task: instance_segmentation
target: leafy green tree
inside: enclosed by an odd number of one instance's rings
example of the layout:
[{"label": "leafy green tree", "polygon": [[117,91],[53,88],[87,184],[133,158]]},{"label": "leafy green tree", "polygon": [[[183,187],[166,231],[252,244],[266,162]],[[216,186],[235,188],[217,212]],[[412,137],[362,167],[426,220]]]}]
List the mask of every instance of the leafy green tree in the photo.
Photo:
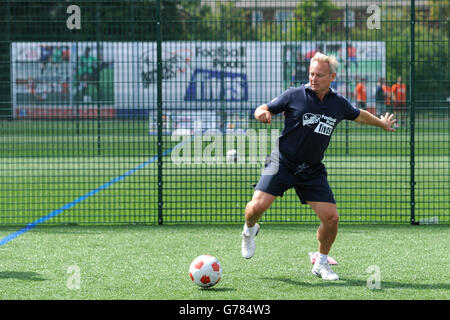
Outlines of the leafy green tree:
[{"label": "leafy green tree", "polygon": [[293,25],[293,29],[291,33],[294,34],[297,39],[320,40],[324,40],[328,38],[327,26],[333,19],[333,12],[339,8],[329,0],[305,0],[298,4],[295,10],[295,16],[299,22]]}]

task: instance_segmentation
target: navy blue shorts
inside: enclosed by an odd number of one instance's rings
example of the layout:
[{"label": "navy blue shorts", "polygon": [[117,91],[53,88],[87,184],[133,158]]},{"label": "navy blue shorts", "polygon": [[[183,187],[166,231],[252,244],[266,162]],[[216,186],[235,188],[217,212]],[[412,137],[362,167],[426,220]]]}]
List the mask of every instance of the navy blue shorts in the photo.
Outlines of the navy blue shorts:
[{"label": "navy blue shorts", "polygon": [[291,188],[295,189],[297,195],[302,203],[305,204],[309,201],[325,202],[336,203],[334,196],[327,179],[327,172],[323,163],[310,166],[304,165],[306,167],[295,170],[289,169],[285,162],[277,159],[272,154],[263,171],[259,181],[255,187],[255,190],[262,191],[273,195],[282,197],[285,191]]}]

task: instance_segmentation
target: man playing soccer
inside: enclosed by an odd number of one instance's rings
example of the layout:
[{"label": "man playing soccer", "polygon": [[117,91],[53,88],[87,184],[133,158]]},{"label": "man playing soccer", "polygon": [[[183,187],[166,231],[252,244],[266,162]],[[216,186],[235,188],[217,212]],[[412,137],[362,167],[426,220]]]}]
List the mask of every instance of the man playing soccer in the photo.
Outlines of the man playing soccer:
[{"label": "man playing soccer", "polygon": [[327,56],[318,52],[311,60],[309,70],[309,83],[296,88],[289,88],[269,103],[259,106],[254,113],[256,119],[263,123],[271,123],[272,115],[284,112],[285,116],[284,128],[278,140],[278,149],[273,151],[256,187],[252,199],[247,205],[245,211],[245,223],[242,235],[242,254],[244,258],[250,258],[254,255],[256,246],[255,239],[260,227],[257,222],[278,196],[282,196],[287,189],[294,188],[301,202],[310,206],[320,219],[320,225],[317,231],[317,237],[319,244],[318,256],[312,270],[313,274],[328,280],[338,280],[339,278],[331,269],[328,262],[328,254],[337,235],[339,218],[334,197],[327,180],[327,173],[322,160],[334,129],[341,120],[353,120],[359,123],[377,126],[387,131],[394,131],[392,127],[396,120],[392,114],[387,113],[379,118],[364,110],[360,110],[352,106],[350,102],[330,88],[331,82],[335,79],[338,62],[333,56]]}]

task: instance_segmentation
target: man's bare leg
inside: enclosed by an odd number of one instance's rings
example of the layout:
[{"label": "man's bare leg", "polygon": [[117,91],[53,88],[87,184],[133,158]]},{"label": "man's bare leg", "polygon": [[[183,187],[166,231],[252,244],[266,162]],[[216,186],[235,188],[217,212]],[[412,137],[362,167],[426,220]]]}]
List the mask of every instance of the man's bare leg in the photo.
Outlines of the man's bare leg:
[{"label": "man's bare leg", "polygon": [[256,190],[253,195],[252,200],[248,202],[245,210],[245,221],[244,229],[241,235],[242,237],[242,243],[241,252],[243,257],[248,259],[253,256],[256,248],[254,237],[258,234],[259,226],[257,222],[262,216],[265,211],[271,206],[276,197],[272,195],[262,191]]},{"label": "man's bare leg", "polygon": [[251,201],[247,203],[245,211],[245,219],[247,227],[253,227],[262,216],[265,211],[270,208],[271,205],[276,198],[276,196],[270,194],[262,191],[256,190],[254,193]]},{"label": "man's bare leg", "polygon": [[337,235],[338,229],[339,217],[335,203],[321,202],[307,202],[315,212],[321,221],[317,233],[317,238],[319,242],[319,253],[312,271],[315,274],[327,280],[338,280],[339,278],[331,269],[327,261],[329,253]]}]

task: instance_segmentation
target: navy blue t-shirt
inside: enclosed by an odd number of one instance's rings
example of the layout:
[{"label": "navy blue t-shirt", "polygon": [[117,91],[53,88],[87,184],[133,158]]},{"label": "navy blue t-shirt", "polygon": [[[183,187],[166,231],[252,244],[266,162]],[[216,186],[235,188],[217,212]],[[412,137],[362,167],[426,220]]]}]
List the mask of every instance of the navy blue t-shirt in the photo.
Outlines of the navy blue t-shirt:
[{"label": "navy blue t-shirt", "polygon": [[283,130],[279,138],[279,150],[283,158],[292,165],[296,166],[302,163],[313,165],[321,162],[323,158],[330,141],[331,135],[339,122],[343,120],[354,120],[359,116],[360,110],[356,108],[344,97],[331,88],[322,102],[308,84],[294,88],[290,88],[267,104],[269,111],[274,114],[285,112],[285,121]]}]

